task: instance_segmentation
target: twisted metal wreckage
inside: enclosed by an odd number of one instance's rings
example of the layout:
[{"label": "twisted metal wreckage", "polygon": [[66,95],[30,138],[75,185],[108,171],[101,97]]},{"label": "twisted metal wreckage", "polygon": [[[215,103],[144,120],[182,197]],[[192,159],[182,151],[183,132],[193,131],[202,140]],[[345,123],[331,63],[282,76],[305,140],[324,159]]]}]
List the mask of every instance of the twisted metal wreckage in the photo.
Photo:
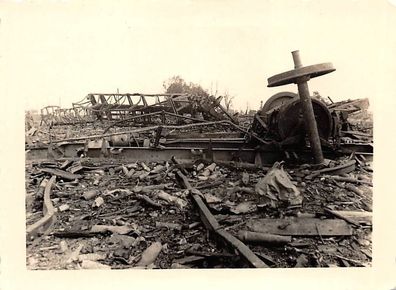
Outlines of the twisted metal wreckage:
[{"label": "twisted metal wreckage", "polygon": [[[220,103],[222,98],[205,97],[183,94],[90,94],[82,101],[73,104],[72,109],[63,109],[53,106],[44,107],[41,112],[41,123],[49,128],[47,135],[48,140],[37,142],[27,141],[26,159],[31,162],[43,160],[81,160],[82,158],[116,160],[124,162],[164,162],[172,160],[176,169],[176,175],[183,187],[187,189],[199,211],[203,223],[215,238],[233,249],[252,267],[268,267],[264,260],[256,255],[243,241],[262,239],[286,243],[281,234],[264,236],[245,232],[237,238],[221,226],[209,209],[202,192],[191,184],[186,168],[191,164],[206,162],[243,169],[265,168],[282,159],[288,164],[311,163],[315,170],[310,173],[311,178],[320,174],[332,175],[352,172],[355,167],[355,158],[331,168],[325,166],[329,159],[346,155],[358,156],[356,160],[361,162],[373,155],[373,144],[369,135],[352,130],[348,118],[367,105],[365,100],[335,102],[310,97],[308,83],[310,79],[335,71],[332,63],[326,63],[302,67],[298,51],[294,51],[293,56],[295,68],[290,71],[276,75],[268,79],[268,86],[272,87],[295,83],[298,87],[298,94],[289,92],[280,92],[269,98],[261,109],[253,116],[253,120],[247,125],[240,116],[230,114]],[[52,133],[55,127],[75,124],[92,125],[102,128],[99,134],[58,139]],[[52,209],[50,218],[46,209],[47,214],[43,219],[27,228],[28,236],[35,236],[55,214]],[[68,172],[60,169],[46,168],[43,172],[66,179],[78,179],[77,171]],[[47,184],[44,207],[51,207],[48,203],[48,196],[55,181],[53,177]],[[345,236],[351,234],[346,224],[338,224]],[[324,237],[326,230],[325,225],[321,230]]]}]

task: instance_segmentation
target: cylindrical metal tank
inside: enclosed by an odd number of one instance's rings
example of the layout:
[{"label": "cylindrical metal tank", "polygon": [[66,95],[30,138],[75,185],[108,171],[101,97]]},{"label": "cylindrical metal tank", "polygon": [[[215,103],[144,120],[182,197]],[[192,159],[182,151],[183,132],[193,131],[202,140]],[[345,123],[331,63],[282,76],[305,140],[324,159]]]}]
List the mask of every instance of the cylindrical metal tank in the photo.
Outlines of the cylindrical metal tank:
[{"label": "cylindrical metal tank", "polygon": [[[279,141],[282,141],[292,137],[300,136],[305,134],[304,121],[301,102],[297,94],[289,92],[281,92],[271,97],[264,105],[262,110],[258,114],[267,126],[267,130]],[[331,114],[325,103],[312,97],[312,104],[320,138],[328,140],[332,133],[333,121]]]}]

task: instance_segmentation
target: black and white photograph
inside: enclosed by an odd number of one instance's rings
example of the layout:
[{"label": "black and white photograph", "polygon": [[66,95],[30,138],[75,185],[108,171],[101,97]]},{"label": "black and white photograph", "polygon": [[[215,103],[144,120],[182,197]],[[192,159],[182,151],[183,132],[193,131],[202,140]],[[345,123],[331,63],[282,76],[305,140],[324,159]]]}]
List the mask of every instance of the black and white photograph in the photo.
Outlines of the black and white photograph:
[{"label": "black and white photograph", "polygon": [[142,280],[134,286],[149,288],[157,274],[191,282],[183,287],[174,282],[169,287],[202,289],[194,281],[202,276],[218,288],[235,279],[242,281],[226,289],[239,289],[251,284],[265,286],[265,279],[273,278],[266,287],[275,288],[275,282],[282,282],[284,288],[312,289],[302,283],[316,282],[314,289],[322,289],[317,281],[323,276],[323,289],[394,289],[396,282],[391,273],[396,270],[395,229],[392,158],[395,135],[392,120],[396,106],[394,87],[396,72],[396,2],[355,0],[335,1],[286,0],[282,1],[197,0],[163,1],[36,1],[12,0],[0,2],[0,33],[1,93],[5,99],[1,150],[5,161],[1,174],[5,183],[3,191],[2,235],[1,262],[5,289],[20,289],[25,275],[27,281],[43,281],[54,286],[59,280],[87,279],[79,286],[106,288],[102,281],[108,277],[118,286],[116,275]]}]

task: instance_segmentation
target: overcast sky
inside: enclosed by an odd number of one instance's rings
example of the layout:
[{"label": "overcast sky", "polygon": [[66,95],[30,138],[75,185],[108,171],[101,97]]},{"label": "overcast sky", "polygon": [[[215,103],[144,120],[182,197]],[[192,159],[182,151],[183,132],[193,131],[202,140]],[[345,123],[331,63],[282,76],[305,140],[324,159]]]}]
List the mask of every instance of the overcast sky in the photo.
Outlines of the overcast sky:
[{"label": "overcast sky", "polygon": [[234,107],[238,109],[257,108],[261,101],[282,90],[297,91],[296,85],[267,88],[267,77],[293,68],[291,51],[299,49],[304,66],[324,62],[332,62],[336,68],[336,72],[311,80],[309,84],[311,92],[317,90],[324,96],[330,96],[334,100],[369,97],[371,101],[385,96],[385,83],[394,80],[396,36],[392,28],[396,27],[396,7],[385,1],[348,1],[227,1],[176,1],[7,1],[0,3],[1,29],[0,75],[5,95],[21,102],[25,108],[40,108],[47,105],[60,105],[70,108],[72,102],[81,100],[90,92],[130,92],[155,93],[163,91],[162,83],[171,76],[180,75],[186,80],[197,83],[214,92],[217,86],[218,94],[228,91],[234,98]]}]

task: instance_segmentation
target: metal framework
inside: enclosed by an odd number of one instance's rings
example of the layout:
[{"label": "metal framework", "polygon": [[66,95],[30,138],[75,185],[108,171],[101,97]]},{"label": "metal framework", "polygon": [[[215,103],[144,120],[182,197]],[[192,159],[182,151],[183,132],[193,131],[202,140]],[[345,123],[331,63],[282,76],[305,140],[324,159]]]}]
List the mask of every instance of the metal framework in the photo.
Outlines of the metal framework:
[{"label": "metal framework", "polygon": [[187,94],[152,94],[128,93],[124,94],[116,93],[90,93],[82,100],[72,104],[72,108],[64,109],[57,106],[50,106],[46,107],[41,110],[42,122],[47,125],[66,125],[99,121],[108,122],[110,127],[117,126],[135,124],[181,124],[186,123],[208,121],[229,120],[236,124],[237,122],[220,103],[223,97],[189,95]]}]

